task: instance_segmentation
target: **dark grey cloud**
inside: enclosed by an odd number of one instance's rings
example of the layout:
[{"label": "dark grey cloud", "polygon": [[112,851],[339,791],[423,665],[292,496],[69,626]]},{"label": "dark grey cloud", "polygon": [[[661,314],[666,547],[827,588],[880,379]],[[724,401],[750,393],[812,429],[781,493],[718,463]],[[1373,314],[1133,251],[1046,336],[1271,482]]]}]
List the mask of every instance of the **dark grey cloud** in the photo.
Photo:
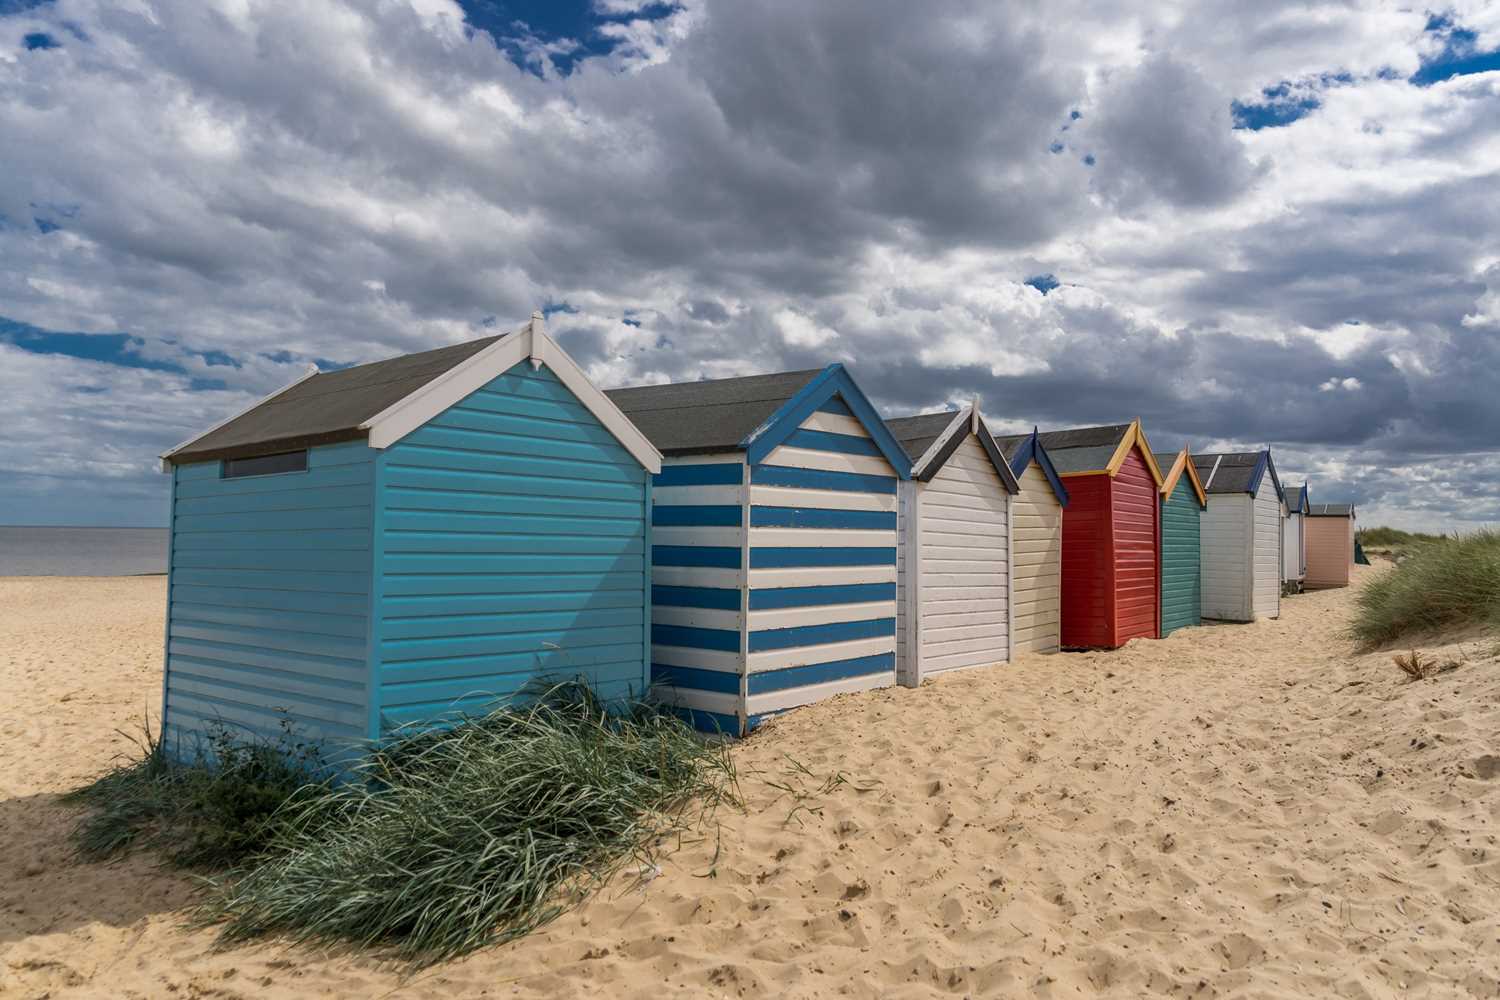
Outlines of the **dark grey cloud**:
[{"label": "dark grey cloud", "polygon": [[1157,198],[1187,209],[1218,206],[1243,193],[1264,169],[1252,162],[1232,128],[1228,95],[1213,84],[1197,67],[1169,54],[1158,54],[1135,68],[1117,73],[1105,86],[1095,114],[1086,119],[1091,125],[1082,131],[1085,153],[1096,158],[1096,186],[1109,198],[1128,211]]}]

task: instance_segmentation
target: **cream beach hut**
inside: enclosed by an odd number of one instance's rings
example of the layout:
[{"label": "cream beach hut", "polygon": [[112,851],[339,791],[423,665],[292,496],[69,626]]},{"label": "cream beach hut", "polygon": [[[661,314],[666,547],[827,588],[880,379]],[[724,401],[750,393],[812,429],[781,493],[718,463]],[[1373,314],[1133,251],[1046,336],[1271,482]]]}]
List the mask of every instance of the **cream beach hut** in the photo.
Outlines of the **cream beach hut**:
[{"label": "cream beach hut", "polygon": [[1036,431],[1029,434],[996,439],[1019,486],[1013,503],[1011,525],[1013,652],[1053,653],[1060,649],[1061,631],[1062,516],[1070,497]]}]

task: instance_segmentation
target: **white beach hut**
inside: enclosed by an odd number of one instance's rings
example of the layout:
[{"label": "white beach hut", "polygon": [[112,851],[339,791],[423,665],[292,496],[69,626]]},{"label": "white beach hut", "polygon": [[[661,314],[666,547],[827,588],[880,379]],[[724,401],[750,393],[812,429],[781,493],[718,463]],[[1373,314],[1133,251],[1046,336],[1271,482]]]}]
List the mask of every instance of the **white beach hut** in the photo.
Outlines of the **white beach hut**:
[{"label": "white beach hut", "polygon": [[1307,486],[1304,482],[1302,486],[1285,488],[1285,519],[1283,553],[1283,581],[1288,590],[1301,592],[1307,573],[1306,516],[1309,509]]},{"label": "white beach hut", "polygon": [[1266,617],[1280,617],[1283,523],[1283,494],[1268,450],[1245,453],[1199,454],[1191,456],[1207,496],[1207,506],[1201,518],[1202,615],[1203,619],[1247,622]]},{"label": "white beach hut", "polygon": [[887,425],[913,459],[910,479],[900,483],[897,564],[897,680],[911,687],[940,672],[1009,662],[1013,653],[1011,518],[1017,482],[975,405],[961,409],[888,420]]}]

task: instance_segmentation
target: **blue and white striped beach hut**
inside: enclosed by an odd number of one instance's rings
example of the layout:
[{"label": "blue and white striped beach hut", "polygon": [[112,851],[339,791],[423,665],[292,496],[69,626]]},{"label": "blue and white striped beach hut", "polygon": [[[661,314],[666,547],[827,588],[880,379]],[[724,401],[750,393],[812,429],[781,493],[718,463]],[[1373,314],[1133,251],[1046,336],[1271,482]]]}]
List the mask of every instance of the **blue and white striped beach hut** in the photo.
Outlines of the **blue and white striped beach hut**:
[{"label": "blue and white striped beach hut", "polygon": [[843,365],[818,370],[613,390],[607,394],[665,455],[653,493],[653,678],[704,729],[743,735],[771,714],[838,694],[889,685],[895,681],[897,483],[909,477],[910,461]]},{"label": "blue and white striped beach hut", "polygon": [[163,732],[176,753],[220,724],[246,734],[274,736],[285,721],[303,738],[351,743],[488,707],[535,680],[587,678],[604,698],[644,692],[649,679],[650,474],[660,470],[660,453],[545,333],[540,314],[516,332],[333,372],[309,375],[162,456],[172,484]]}]

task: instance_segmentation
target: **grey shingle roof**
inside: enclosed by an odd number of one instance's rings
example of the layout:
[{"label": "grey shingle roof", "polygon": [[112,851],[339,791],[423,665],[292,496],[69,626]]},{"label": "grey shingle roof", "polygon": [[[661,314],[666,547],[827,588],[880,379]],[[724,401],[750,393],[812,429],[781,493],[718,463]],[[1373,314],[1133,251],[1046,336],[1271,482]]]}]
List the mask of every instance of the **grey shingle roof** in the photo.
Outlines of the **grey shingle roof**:
[{"label": "grey shingle roof", "polygon": [[1038,436],[1059,474],[1103,469],[1107,466],[1122,438],[1132,425],[1122,424],[1044,432]]},{"label": "grey shingle roof", "polygon": [[500,339],[501,335],[329,372],[321,372],[294,385],[183,446],[167,458],[174,464],[294,450],[317,444],[364,438],[358,426]]},{"label": "grey shingle roof", "polygon": [[1309,504],[1309,516],[1331,516],[1348,517],[1354,514],[1353,504],[1342,503],[1326,504]]},{"label": "grey shingle roof", "polygon": [[1020,444],[1031,437],[1030,433],[1017,435],[996,436],[995,440],[1002,453],[1008,461],[1013,460]]},{"label": "grey shingle roof", "polygon": [[[1205,482],[1205,492],[1209,494],[1222,494],[1247,492],[1255,470],[1260,463],[1262,452],[1217,453],[1196,454],[1191,456],[1200,479]],[[1207,481],[1211,471],[1213,476],[1212,482]],[[1218,460],[1218,469],[1214,471],[1215,460]]]},{"label": "grey shingle roof", "polygon": [[885,420],[887,426],[913,460],[919,459],[953,421],[958,411],[951,410]]},{"label": "grey shingle roof", "polygon": [[1285,501],[1288,511],[1299,512],[1303,502],[1306,485],[1292,487],[1284,487]]},{"label": "grey shingle roof", "polygon": [[610,389],[606,394],[654,444],[665,455],[699,454],[734,449],[770,416],[823,370],[821,369],[702,381]]}]

